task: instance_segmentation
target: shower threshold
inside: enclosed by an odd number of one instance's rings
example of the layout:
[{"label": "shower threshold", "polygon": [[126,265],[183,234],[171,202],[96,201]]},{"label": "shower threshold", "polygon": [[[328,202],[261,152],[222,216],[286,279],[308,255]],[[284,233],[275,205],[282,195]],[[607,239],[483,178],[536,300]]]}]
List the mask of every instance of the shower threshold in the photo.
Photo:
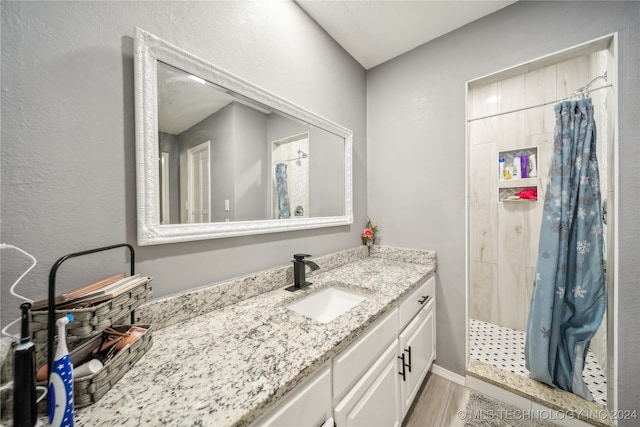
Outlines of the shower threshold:
[{"label": "shower threshold", "polygon": [[577,418],[589,424],[601,426],[613,425],[607,417],[606,394],[606,378],[593,354],[589,352],[583,373],[583,377],[594,398],[594,402],[589,402],[574,394],[547,385],[531,379],[525,366],[524,355],[525,333],[512,329],[477,320],[471,319],[469,340],[470,356],[466,372],[467,376],[495,386],[544,406],[567,414],[567,418]]}]

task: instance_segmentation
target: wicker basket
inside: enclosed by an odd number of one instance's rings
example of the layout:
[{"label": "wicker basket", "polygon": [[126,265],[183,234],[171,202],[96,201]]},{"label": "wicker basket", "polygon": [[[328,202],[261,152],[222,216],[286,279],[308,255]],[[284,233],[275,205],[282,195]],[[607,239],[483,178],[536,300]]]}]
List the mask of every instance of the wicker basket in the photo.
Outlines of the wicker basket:
[{"label": "wicker basket", "polygon": [[[71,345],[76,342],[97,335],[105,329],[120,321],[138,307],[148,300],[151,293],[151,278],[148,277],[146,281],[127,292],[115,298],[88,308],[63,310],[55,310],[55,316],[56,320],[70,313],[74,316],[74,321],[67,326],[66,333],[67,343]],[[39,343],[47,343],[48,310],[31,311],[30,326],[32,341]]]},{"label": "wicker basket", "polygon": [[[148,329],[147,331],[131,345],[121,351],[107,364],[97,373],[92,375],[80,378],[74,381],[74,405],[78,408],[88,406],[96,402],[105,395],[116,382],[145,354],[152,344],[151,325],[137,325]],[[130,325],[112,327],[124,333],[128,329]]]},{"label": "wicker basket", "polygon": [[[98,335],[110,327],[125,333],[131,325],[121,325],[131,313],[150,298],[151,290],[151,277],[142,277],[145,279],[129,291],[109,300],[87,308],[55,310],[54,316],[56,320],[68,314],[72,314],[75,320],[66,327],[66,344],[71,353],[80,346],[99,338]],[[91,405],[104,396],[108,391],[146,352],[151,346],[151,325],[139,325],[147,330],[129,346],[119,351],[100,371],[95,374],[74,380],[74,405],[79,408]],[[41,366],[47,362],[48,347],[55,346],[56,336],[49,342],[49,309],[30,312],[30,326],[31,336],[36,348],[36,365]],[[62,257],[52,267],[49,277],[49,294],[55,294],[55,282],[57,270],[63,262],[69,259],[127,246],[130,252],[131,276],[135,273],[135,255],[133,246],[126,243],[112,245],[69,254]],[[46,409],[44,399],[39,406],[39,410]],[[55,325],[51,325],[55,336]]]},{"label": "wicker basket", "polygon": [[[141,324],[136,325],[147,329],[145,333],[142,335],[129,346],[117,353],[110,362],[105,365],[100,371],[94,374],[74,379],[74,407],[79,408],[85,407],[91,405],[101,399],[111,388],[148,350],[152,345],[152,326]],[[127,331],[131,325],[113,325],[112,328],[122,332]],[[46,409],[46,405],[39,409]],[[47,385],[43,382],[38,385]]]}]

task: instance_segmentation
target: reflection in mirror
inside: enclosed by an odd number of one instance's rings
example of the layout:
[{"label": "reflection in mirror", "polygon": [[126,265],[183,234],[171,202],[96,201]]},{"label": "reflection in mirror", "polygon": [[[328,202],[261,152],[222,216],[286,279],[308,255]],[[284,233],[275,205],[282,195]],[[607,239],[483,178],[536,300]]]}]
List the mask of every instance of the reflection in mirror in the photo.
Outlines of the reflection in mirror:
[{"label": "reflection in mirror", "polygon": [[211,83],[162,62],[157,63],[158,124],[159,153],[163,153],[160,170],[161,190],[161,224],[243,221],[344,215],[344,138],[238,96]]},{"label": "reflection in mirror", "polygon": [[273,197],[273,218],[285,219],[291,217],[293,208],[293,215],[297,217],[308,216],[309,194],[308,184],[309,180],[309,163],[308,159],[309,145],[309,133],[299,135],[272,142],[273,183],[275,187],[275,197]]},{"label": "reflection in mirror", "polygon": [[141,29],[136,29],[135,50],[137,188],[138,216],[138,244],[144,245],[276,232],[352,224],[352,132],[309,111],[237,77],[218,67],[192,55]]},{"label": "reflection in mirror", "polygon": [[161,187],[160,202],[162,207],[161,210],[161,224],[170,224],[170,211],[171,213],[170,204],[170,189],[169,187],[171,182],[170,177],[170,161],[169,152],[162,151],[161,156],[161,163],[160,167],[161,171],[160,177]]}]

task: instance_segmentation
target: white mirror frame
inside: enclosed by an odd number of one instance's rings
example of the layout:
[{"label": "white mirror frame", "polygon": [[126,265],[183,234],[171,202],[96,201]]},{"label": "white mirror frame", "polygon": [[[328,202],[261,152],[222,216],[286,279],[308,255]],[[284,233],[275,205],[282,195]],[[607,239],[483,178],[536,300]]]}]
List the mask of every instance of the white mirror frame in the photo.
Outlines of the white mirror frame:
[{"label": "white mirror frame", "polygon": [[[148,245],[220,238],[336,226],[353,224],[352,189],[352,131],[328,120],[238,77],[143,30],[136,28],[134,44],[136,163],[138,245]],[[226,222],[198,224],[160,224],[160,203],[158,123],[157,100],[157,61],[161,61],[270,107],[344,138],[344,160],[345,172],[344,179],[345,215],[341,216]]]}]

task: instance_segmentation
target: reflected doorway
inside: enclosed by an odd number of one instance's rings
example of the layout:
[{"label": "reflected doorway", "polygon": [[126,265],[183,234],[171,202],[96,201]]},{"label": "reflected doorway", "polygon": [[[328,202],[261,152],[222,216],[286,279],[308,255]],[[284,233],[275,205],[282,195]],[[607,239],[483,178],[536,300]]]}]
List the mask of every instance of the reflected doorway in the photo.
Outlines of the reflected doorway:
[{"label": "reflected doorway", "polygon": [[210,140],[188,149],[187,154],[188,197],[187,202],[187,217],[189,223],[207,223],[212,221],[210,214],[210,145]]},{"label": "reflected doorway", "polygon": [[169,168],[169,152],[162,152],[160,162],[161,160],[161,174],[160,178],[161,182],[161,224],[170,224],[170,192],[169,187],[170,183],[169,179],[170,175]]},{"label": "reflected doorway", "polygon": [[279,219],[309,217],[309,132],[296,135],[272,142],[272,218]]}]

